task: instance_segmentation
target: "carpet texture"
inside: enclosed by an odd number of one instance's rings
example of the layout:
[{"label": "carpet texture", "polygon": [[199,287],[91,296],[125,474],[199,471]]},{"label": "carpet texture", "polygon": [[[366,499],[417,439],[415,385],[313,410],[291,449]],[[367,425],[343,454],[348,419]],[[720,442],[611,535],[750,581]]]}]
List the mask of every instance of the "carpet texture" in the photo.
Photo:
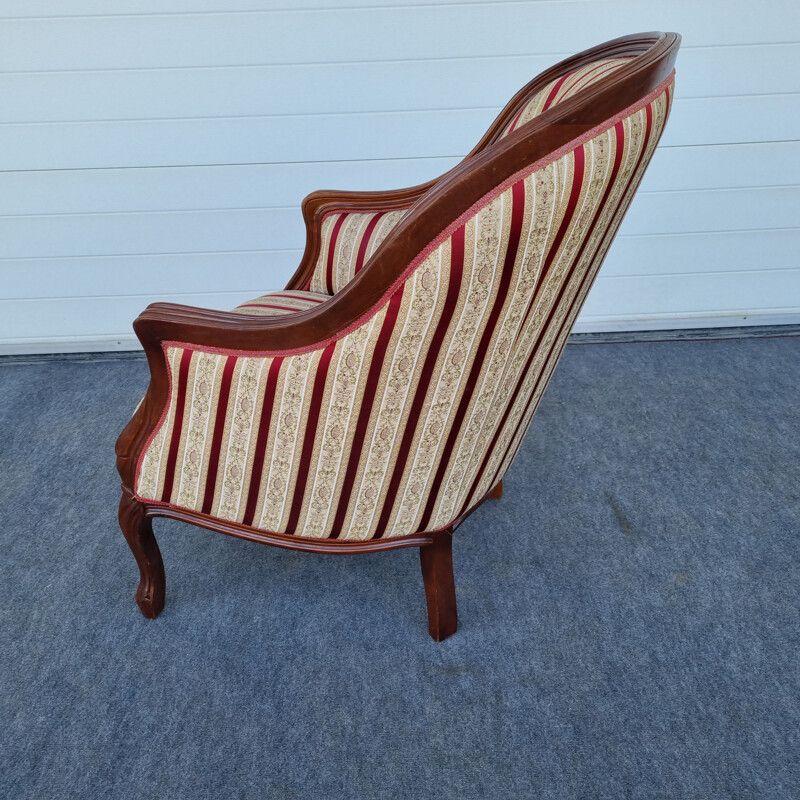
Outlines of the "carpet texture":
[{"label": "carpet texture", "polygon": [[8,800],[182,798],[459,798],[800,798],[800,338],[569,346],[498,501],[486,504],[458,530],[453,548],[461,627],[455,636],[438,646],[427,635],[424,597],[416,549],[351,557],[310,555],[262,547],[163,519],[154,523],[167,573],[167,608],[154,623],[143,618],[132,600],[139,573],[115,522],[119,493],[112,446],[148,382],[145,362],[55,363],[0,367],[0,508],[2,512],[2,708],[0,797]]}]

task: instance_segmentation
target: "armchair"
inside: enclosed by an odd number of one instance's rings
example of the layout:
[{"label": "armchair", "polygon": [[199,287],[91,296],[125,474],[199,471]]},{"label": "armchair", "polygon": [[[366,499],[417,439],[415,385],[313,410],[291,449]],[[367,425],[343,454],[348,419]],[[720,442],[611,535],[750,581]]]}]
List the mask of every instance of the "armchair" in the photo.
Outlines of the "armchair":
[{"label": "armchair", "polygon": [[348,554],[419,546],[431,636],[438,641],[456,632],[457,618],[451,547],[453,532],[484,500],[501,497],[502,485],[580,309],[664,129],[672,98],[678,34],[646,33],[614,40],[565,60],[530,82],[511,100],[472,152],[446,175],[417,187],[387,192],[314,192],[302,203],[308,238],[301,264],[284,291],[267,294],[226,312],[162,303],[151,304],[133,324],[148,358],[151,378],[147,393],[116,444],[122,482],[119,523],[141,571],[136,600],[145,617],[156,618],[165,603],[164,567],[150,524],[153,516],[171,517],[241,538],[299,550]]}]

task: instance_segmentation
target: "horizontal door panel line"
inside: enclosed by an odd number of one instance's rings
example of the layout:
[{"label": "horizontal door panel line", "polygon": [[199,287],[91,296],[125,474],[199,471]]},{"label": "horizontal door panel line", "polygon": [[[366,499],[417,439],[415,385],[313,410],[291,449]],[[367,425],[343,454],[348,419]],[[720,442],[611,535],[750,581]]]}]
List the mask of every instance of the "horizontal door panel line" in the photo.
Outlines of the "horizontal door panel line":
[{"label": "horizontal door panel line", "polygon": [[303,248],[294,249],[278,248],[272,249],[228,250],[196,251],[173,251],[119,254],[115,253],[105,254],[81,255],[47,256],[1,257],[0,262],[69,260],[108,259],[127,259],[157,257],[187,257],[211,255],[227,255],[273,253],[292,253],[303,254]]},{"label": "horizontal door panel line", "polygon": [[800,267],[782,267],[780,268],[746,269],[732,269],[721,271],[693,270],[689,272],[680,272],[654,273],[623,275],[604,275],[602,269],[597,278],[597,282],[606,281],[642,281],[667,278],[671,279],[690,280],[696,277],[704,276],[714,276],[723,279],[727,276],[735,276],[753,274],[763,275],[777,273],[800,273]]},{"label": "horizontal door panel line", "polygon": [[[209,64],[167,66],[123,67],[28,70],[0,70],[0,75],[23,75],[119,73],[227,70],[300,68],[374,65],[417,64],[452,62],[501,61],[536,59],[548,59],[554,64],[572,55],[571,51],[552,52],[548,51],[529,52],[510,54],[509,53],[405,58],[332,60],[328,61]],[[800,41],[747,43],[711,45],[681,45],[681,53],[683,57],[689,52],[699,54],[706,50],[717,51],[723,49],[740,50],[745,49],[798,47]],[[0,16],[0,20],[9,18]]]},{"label": "horizontal door panel line", "polygon": [[730,235],[744,233],[757,233],[762,232],[767,233],[800,230],[797,226],[780,226],[776,227],[743,228],[695,231],[660,233],[627,234],[621,233],[615,237],[615,241],[625,239],[659,238],[674,237],[688,237],[718,235]]},{"label": "horizontal door panel line", "polygon": [[[230,206],[201,208],[133,209],[106,211],[99,210],[93,211],[5,214],[0,213],[0,219],[31,219],[77,217],[141,216],[150,215],[179,214],[223,214],[241,212],[300,212],[299,205],[295,203],[290,205],[277,206]],[[759,185],[734,187],[654,190],[641,189],[637,193],[638,197],[668,196],[681,194],[722,193],[761,191],[779,192],[800,189],[800,183],[776,185]]]},{"label": "horizontal door panel line", "polygon": [[[153,293],[135,293],[133,294],[77,295],[69,296],[36,297],[5,299],[0,299],[0,307],[17,303],[56,302],[70,303],[76,301],[96,301],[131,300],[137,298],[150,299],[152,303]],[[160,294],[157,302],[174,302],[171,298],[180,297],[185,298],[218,297],[248,295],[254,297],[269,293],[262,287],[252,289],[246,289],[194,292],[168,292]],[[278,288],[271,291],[280,291]]]},{"label": "horizontal door panel line", "polygon": [[[800,273],[800,268],[794,267],[754,270],[730,270],[717,272],[699,271],[680,273],[665,273],[634,275],[604,275],[601,270],[596,280],[595,286],[614,281],[620,282],[629,281],[645,282],[652,280],[674,279],[685,283],[696,278],[712,276],[721,280],[725,280],[751,274],[763,276],[782,273]],[[137,293],[53,295],[5,298],[0,299],[0,305],[21,302],[91,300],[106,300],[140,298],[153,298],[154,292]],[[255,289],[212,290],[193,292],[162,291],[157,294],[159,298],[170,296],[194,297],[213,296],[238,296],[244,294],[252,298],[280,290],[280,288],[266,288],[263,284]]]},{"label": "horizontal door panel line", "polygon": [[[324,5],[297,6],[289,5],[255,9],[213,9],[205,10],[122,12],[110,13],[92,13],[25,15],[16,15],[0,16],[0,19],[23,21],[91,19],[139,18],[144,17],[207,16],[237,16],[263,14],[310,13],[338,11],[357,11],[392,10],[407,8],[409,6],[398,3],[374,3],[360,4],[356,2],[349,6],[335,7]],[[445,5],[453,7],[483,5],[506,6],[529,5],[531,0],[459,0],[455,2],[451,0]],[[414,0],[413,7],[436,8],[444,4],[436,0]],[[583,0],[562,0],[562,2],[583,2]],[[550,0],[532,0],[535,2],[549,3]]]},{"label": "horizontal door panel line", "polygon": [[[266,161],[225,162],[194,164],[162,164],[85,167],[0,169],[1,174],[88,172],[120,170],[168,170],[260,167],[329,164],[345,164],[462,159],[465,154],[436,155],[389,156],[359,159],[333,159]],[[759,140],[728,142],[716,142],[672,145],[660,143],[658,149],[674,151],[686,149],[699,148],[782,145],[799,143],[800,139],[794,138]]]},{"label": "horizontal door panel line", "polygon": [[[258,62],[166,64],[153,66],[93,67],[51,67],[43,69],[0,69],[0,76],[75,75],[190,71],[298,68],[327,67],[331,68],[370,65],[389,67],[395,64],[408,64],[421,63],[536,58],[546,59],[547,63],[527,77],[523,76],[524,81],[530,80],[546,68],[562,60],[572,53],[534,53],[527,50],[510,53],[443,56],[436,58],[423,57],[407,58],[370,58],[351,60]],[[722,45],[706,45],[699,49],[796,46],[799,42],[763,42]]]},{"label": "horizontal door panel line", "polygon": [[[0,262],[25,262],[36,261],[105,259],[129,259],[153,257],[189,257],[211,255],[225,255],[271,253],[296,253],[300,254],[304,251],[299,248],[225,250],[187,251],[165,251],[134,253],[113,253],[82,255],[26,256],[10,256],[0,258]],[[670,238],[767,233],[776,233],[800,230],[798,227],[784,227],[762,228],[672,233],[619,234],[614,241],[650,238]]]},{"label": "horizontal door panel line", "polygon": [[432,160],[445,159],[462,159],[465,154],[455,155],[386,156],[382,157],[359,159],[295,160],[269,161],[227,162],[196,164],[171,164],[83,167],[0,169],[0,174],[5,174],[55,172],[55,173],[84,171],[89,172],[114,170],[193,169],[224,167],[270,166],[293,165],[372,163],[385,162]]},{"label": "horizontal door panel line", "polygon": [[[353,117],[363,116],[376,117],[418,114],[432,115],[474,112],[488,112],[498,114],[502,110],[502,106],[460,106],[416,108],[401,108],[351,111],[301,112],[266,114],[204,115],[197,116],[97,118],[73,120],[56,120],[12,121],[0,122],[0,129],[7,127],[77,126],[84,125],[116,125],[169,122],[167,123],[244,120],[264,120]],[[690,103],[731,100],[736,101],[751,99],[800,97],[800,92],[767,92],[755,94],[715,95],[692,97],[676,97],[675,102],[676,107]]]},{"label": "horizontal door panel line", "polygon": [[645,314],[630,313],[618,314],[605,314],[587,315],[581,314],[580,318],[585,322],[618,320],[657,319],[679,319],[692,316],[717,317],[736,316],[749,317],[774,313],[783,314],[800,312],[800,306],[791,306],[781,307],[771,306],[769,307],[760,307],[749,309],[740,309],[734,308],[715,311],[695,311],[687,309],[675,312],[649,312]]}]

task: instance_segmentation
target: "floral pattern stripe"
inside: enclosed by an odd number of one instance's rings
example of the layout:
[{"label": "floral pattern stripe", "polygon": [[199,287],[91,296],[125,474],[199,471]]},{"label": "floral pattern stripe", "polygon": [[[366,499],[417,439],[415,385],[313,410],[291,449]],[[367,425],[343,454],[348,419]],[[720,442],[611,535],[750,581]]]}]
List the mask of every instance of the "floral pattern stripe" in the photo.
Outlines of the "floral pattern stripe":
[{"label": "floral pattern stripe", "polygon": [[273,292],[248,301],[233,309],[234,313],[263,316],[271,316],[282,315],[312,309],[329,299],[329,295],[309,291],[295,290],[285,290],[280,292]]},{"label": "floral pattern stripe", "polygon": [[386,237],[407,212],[408,208],[390,211],[351,212],[347,211],[329,213],[323,220],[321,228],[321,242],[320,251],[311,277],[305,288],[313,292],[332,295],[341,290],[363,267]]}]

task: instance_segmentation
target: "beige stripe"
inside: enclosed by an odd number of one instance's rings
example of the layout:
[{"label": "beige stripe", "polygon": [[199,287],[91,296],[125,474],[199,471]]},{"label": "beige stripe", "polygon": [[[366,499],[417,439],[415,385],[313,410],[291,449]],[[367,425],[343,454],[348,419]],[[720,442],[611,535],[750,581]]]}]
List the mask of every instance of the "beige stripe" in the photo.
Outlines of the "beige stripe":
[{"label": "beige stripe", "polygon": [[[337,378],[341,370],[346,353],[351,352],[351,344],[342,339],[335,346],[330,363],[316,429],[307,482],[298,520],[297,530],[300,535],[315,537],[324,536],[324,528],[319,524],[324,518],[331,493],[330,485],[335,476],[331,461],[325,450],[326,437],[330,442],[329,419],[335,414],[334,405],[334,398],[338,398],[338,391],[340,382]],[[313,382],[309,389],[309,400],[313,389]]]},{"label": "beige stripe", "polygon": [[264,463],[269,466],[266,482],[267,491],[259,526],[265,530],[280,531],[286,515],[287,499],[296,480],[293,470],[301,424],[304,423],[303,410],[307,405],[306,398],[310,377],[313,383],[313,367],[319,359],[320,350],[287,358],[288,365],[281,395],[276,399],[277,421],[271,460]]},{"label": "beige stripe", "polygon": [[232,377],[224,433],[221,444],[215,494],[211,514],[228,519],[236,519],[246,463],[248,445],[255,410],[253,401],[258,388],[258,375],[266,360],[262,359],[239,358],[237,362]]},{"label": "beige stripe", "polygon": [[[498,265],[503,244],[507,242],[510,222],[511,192],[510,188],[480,211],[465,227],[465,271],[468,275],[466,292],[462,289],[463,302],[448,333],[439,369],[431,384],[421,418],[424,422],[417,428],[416,449],[401,483],[400,502],[395,504],[385,535],[400,535],[413,532],[427,500],[429,486],[439,462],[452,415],[456,410],[474,353],[474,344],[485,326],[486,311],[497,291]],[[472,253],[472,266],[468,261]]]},{"label": "beige stripe", "polygon": [[320,252],[315,265],[310,286],[311,291],[322,293],[327,293],[326,280],[326,267],[332,230],[339,216],[338,214],[331,214],[323,220],[320,230]]},{"label": "beige stripe", "polygon": [[170,346],[166,351],[166,363],[170,378],[170,395],[168,399],[169,409],[165,419],[156,435],[150,443],[144,455],[140,469],[138,485],[136,489],[138,495],[144,498],[161,500],[164,482],[163,463],[165,443],[170,440],[175,418],[177,398],[176,376],[177,372],[176,359],[178,364],[182,351]]},{"label": "beige stripe", "polygon": [[512,351],[512,343],[517,336],[527,302],[535,284],[535,272],[526,268],[528,249],[534,222],[533,211],[536,197],[534,180],[530,176],[524,180],[524,210],[518,250],[516,255],[508,297],[499,315],[487,353],[486,365],[481,371],[453,451],[451,464],[442,481],[440,495],[436,502],[429,527],[439,528],[454,518],[466,474],[466,467],[473,459],[475,450],[488,421],[497,417],[494,399],[499,387],[499,380]]},{"label": "beige stripe", "polygon": [[322,439],[318,459],[312,469],[314,473],[314,482],[311,490],[313,502],[305,522],[301,516],[302,535],[317,536],[330,536],[333,522],[332,509],[336,507],[343,488],[342,483],[347,465],[345,455],[353,439],[354,430],[376,339],[386,313],[386,307],[365,326],[356,331],[343,349],[336,370],[332,366],[329,381],[332,387],[332,395],[326,416],[324,407],[319,423]]},{"label": "beige stripe", "polygon": [[386,354],[382,374],[365,437],[365,451],[354,482],[353,492],[343,527],[346,538],[364,539],[370,536],[377,518],[376,511],[383,505],[397,455],[397,449],[409,420],[411,399],[421,376],[420,371],[443,310],[447,292],[448,276],[442,265],[450,262],[450,244],[448,240],[429,256],[412,277],[413,282],[405,291],[392,340]]}]

